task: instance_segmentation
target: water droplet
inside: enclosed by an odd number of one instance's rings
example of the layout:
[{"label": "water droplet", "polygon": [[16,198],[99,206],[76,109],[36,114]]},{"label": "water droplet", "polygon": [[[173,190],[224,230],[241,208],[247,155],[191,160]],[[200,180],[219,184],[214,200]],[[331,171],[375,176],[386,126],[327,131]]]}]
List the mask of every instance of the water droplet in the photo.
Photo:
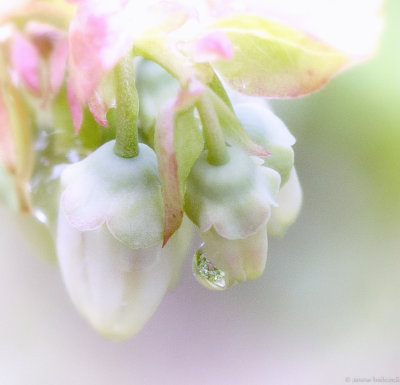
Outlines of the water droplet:
[{"label": "water droplet", "polygon": [[[31,179],[29,185],[34,214],[39,221],[47,225],[49,229],[54,235],[56,226],[58,211],[60,189],[59,186],[59,178],[65,166],[74,161],[78,161],[82,156],[84,151],[79,143],[71,141],[57,132],[49,133],[45,130],[42,130],[35,139],[34,147],[35,149],[35,162]],[[77,147],[70,149],[73,146]]]},{"label": "water droplet", "polygon": [[203,246],[201,246],[196,252],[193,258],[192,269],[193,267],[193,273],[199,283],[200,283],[208,289],[221,290],[227,289],[230,286],[227,274],[223,271],[214,266],[212,262],[207,258],[204,252]]}]

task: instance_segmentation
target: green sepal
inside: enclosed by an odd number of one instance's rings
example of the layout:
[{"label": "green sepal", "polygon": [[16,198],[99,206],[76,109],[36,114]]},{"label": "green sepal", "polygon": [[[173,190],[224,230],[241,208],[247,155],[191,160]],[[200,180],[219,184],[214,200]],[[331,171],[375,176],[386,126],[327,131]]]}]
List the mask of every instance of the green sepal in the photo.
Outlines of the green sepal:
[{"label": "green sepal", "polygon": [[201,131],[199,121],[194,115],[194,109],[193,107],[176,114],[174,121],[174,146],[178,168],[178,176],[181,194],[182,199],[184,194],[186,181],[192,167],[202,151],[204,147],[204,140]]}]

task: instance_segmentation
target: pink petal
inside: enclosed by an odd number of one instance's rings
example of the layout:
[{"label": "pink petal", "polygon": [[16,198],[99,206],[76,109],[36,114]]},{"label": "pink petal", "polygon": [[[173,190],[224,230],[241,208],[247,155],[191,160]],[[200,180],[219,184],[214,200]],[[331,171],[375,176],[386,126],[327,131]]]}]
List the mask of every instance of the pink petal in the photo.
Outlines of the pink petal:
[{"label": "pink petal", "polygon": [[39,54],[35,46],[27,39],[20,34],[16,34],[13,40],[11,56],[11,61],[13,66],[21,80],[24,82],[26,86],[36,93],[40,93],[39,59]]},{"label": "pink petal", "polygon": [[108,123],[106,115],[109,109],[109,107],[105,101],[106,100],[102,99],[98,92],[94,92],[90,98],[88,102],[89,109],[91,112],[96,121],[100,124],[105,127],[108,127]]},{"label": "pink petal", "polygon": [[113,67],[124,54],[128,51],[132,44],[134,36],[131,26],[135,24],[130,12],[124,8],[120,2],[98,2],[82,1],[77,13],[70,26],[69,42],[70,46],[70,70],[72,85],[78,98],[81,103],[86,103],[98,85],[103,75]]},{"label": "pink petal", "polygon": [[76,95],[69,81],[67,87],[68,100],[69,106],[71,111],[73,123],[75,130],[76,133],[78,133],[82,124],[83,120],[83,110],[81,104],[80,104]]},{"label": "pink petal", "polygon": [[120,58],[126,54],[132,46],[134,39],[146,30],[156,28],[165,32],[170,32],[180,27],[193,13],[193,8],[181,5],[177,2],[167,1],[153,2],[126,0],[111,1],[105,0],[75,0],[78,5],[78,11],[70,26],[69,38],[70,50],[70,70],[72,85],[79,100],[82,104],[86,103],[100,82],[103,75],[113,68]]},{"label": "pink petal", "polygon": [[231,59],[233,56],[233,47],[229,39],[223,32],[219,31],[212,31],[195,42],[193,46],[193,57],[196,62],[208,62],[220,59]]}]

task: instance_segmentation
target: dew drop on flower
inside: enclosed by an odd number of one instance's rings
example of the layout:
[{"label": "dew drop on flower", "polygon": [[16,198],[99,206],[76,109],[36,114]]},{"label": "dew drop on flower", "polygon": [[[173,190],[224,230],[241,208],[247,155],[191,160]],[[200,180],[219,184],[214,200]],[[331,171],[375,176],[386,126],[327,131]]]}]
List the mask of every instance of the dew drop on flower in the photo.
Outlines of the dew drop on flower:
[{"label": "dew drop on flower", "polygon": [[194,254],[192,266],[194,275],[199,283],[205,287],[209,289],[218,290],[222,290],[226,289],[230,286],[228,278],[226,273],[215,266],[213,264],[207,257],[204,252],[202,245]]}]

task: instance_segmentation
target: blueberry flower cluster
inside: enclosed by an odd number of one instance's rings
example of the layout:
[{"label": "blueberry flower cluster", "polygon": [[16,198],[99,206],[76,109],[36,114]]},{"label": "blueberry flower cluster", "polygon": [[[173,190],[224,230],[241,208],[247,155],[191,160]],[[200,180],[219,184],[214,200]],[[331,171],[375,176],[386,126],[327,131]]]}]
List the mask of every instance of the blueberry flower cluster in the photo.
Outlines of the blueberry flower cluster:
[{"label": "blueberry flower cluster", "polygon": [[70,298],[80,312],[98,332],[111,338],[126,338],[139,331],[154,312],[167,291],[177,283],[184,260],[191,256],[194,275],[198,282],[210,289],[221,290],[261,275],[266,264],[269,235],[281,236],[298,215],[303,197],[294,165],[294,138],[283,123],[271,110],[265,99],[296,97],[315,91],[355,59],[348,52],[268,18],[268,8],[252,7],[253,2],[238,2],[102,0],[32,0],[24,7],[5,16],[0,27],[0,157],[1,161],[0,188],[2,201],[21,215],[36,219],[35,226],[47,226],[55,240],[57,259]]}]

